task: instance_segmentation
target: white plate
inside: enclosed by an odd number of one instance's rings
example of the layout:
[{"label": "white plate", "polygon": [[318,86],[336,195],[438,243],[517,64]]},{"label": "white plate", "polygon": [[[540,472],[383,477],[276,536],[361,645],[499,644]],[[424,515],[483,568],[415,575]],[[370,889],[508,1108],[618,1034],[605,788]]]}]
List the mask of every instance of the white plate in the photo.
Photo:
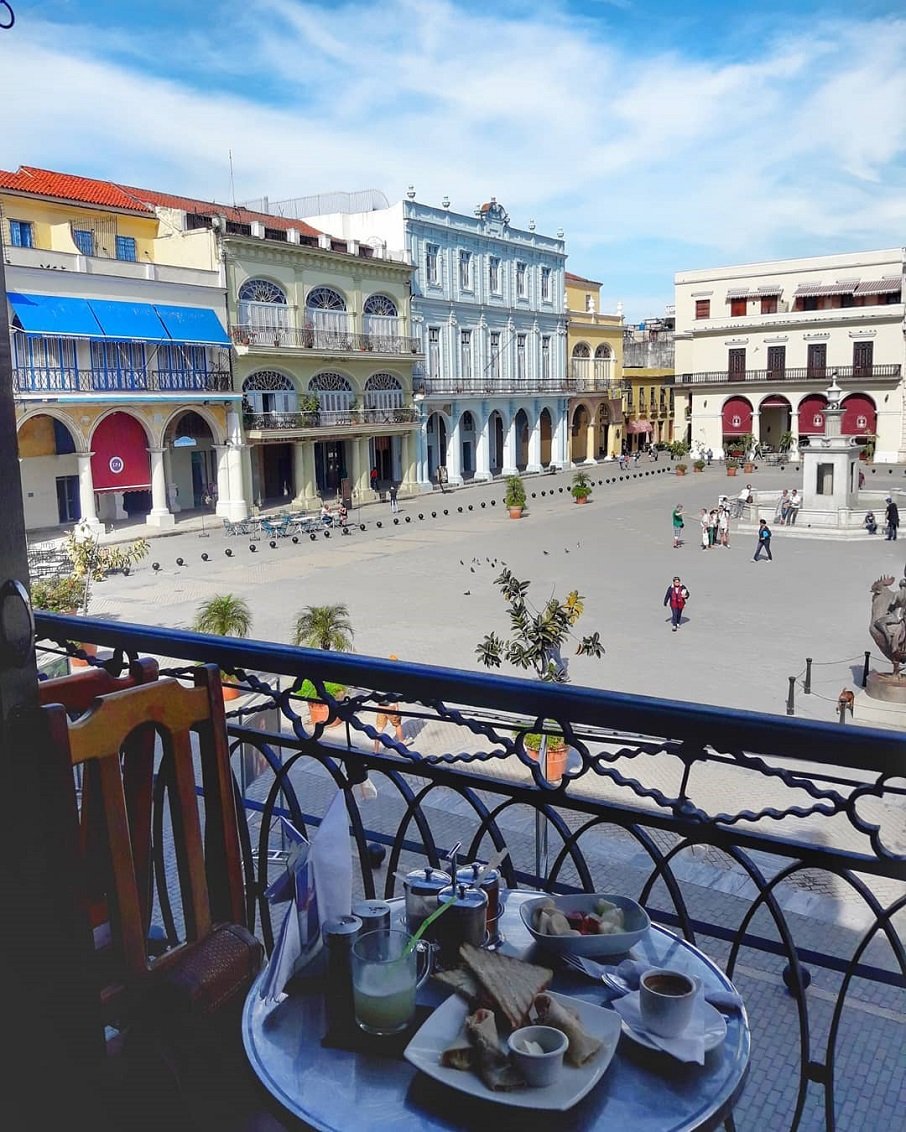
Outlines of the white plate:
[{"label": "white plate", "polygon": [[[706,1053],[720,1045],[725,1040],[727,1033],[727,1025],[724,1016],[715,1008],[702,999],[697,1005],[702,1017],[704,1025],[704,1049]],[[625,1018],[621,1018],[621,1026],[623,1033],[639,1044],[653,1050],[669,1054],[669,1050],[664,1049],[647,1031],[633,1027]]]},{"label": "white plate", "polygon": [[490,1090],[475,1073],[443,1067],[440,1063],[441,1053],[459,1037],[468,1011],[468,1005],[457,995],[451,995],[425,1022],[411,1040],[404,1053],[406,1060],[430,1077],[461,1092],[507,1106],[543,1110],[565,1111],[577,1103],[594,1087],[604,1074],[616,1050],[620,1029],[620,1018],[616,1013],[572,997],[546,992],[577,1014],[585,1030],[602,1040],[602,1047],[586,1064],[578,1068],[565,1064],[557,1082],[545,1088],[525,1088],[506,1093]]}]

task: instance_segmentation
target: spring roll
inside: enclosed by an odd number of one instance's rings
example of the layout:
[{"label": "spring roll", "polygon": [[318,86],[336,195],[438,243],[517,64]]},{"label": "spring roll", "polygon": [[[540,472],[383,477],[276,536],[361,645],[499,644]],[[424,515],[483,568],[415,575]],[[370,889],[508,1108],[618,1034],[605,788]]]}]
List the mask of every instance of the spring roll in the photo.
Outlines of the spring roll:
[{"label": "spring roll", "polygon": [[578,1067],[587,1062],[601,1047],[603,1043],[585,1031],[576,1015],[548,994],[542,993],[534,998],[534,1006],[540,1024],[551,1026],[562,1031],[567,1036],[568,1046],[565,1057],[568,1063]]},{"label": "spring roll", "polygon": [[459,1070],[467,1071],[473,1068],[474,1060],[474,1048],[466,1032],[462,1031],[456,1041],[444,1050],[441,1055],[440,1064],[446,1067]]},{"label": "spring roll", "polygon": [[487,1087],[494,1091],[508,1091],[524,1086],[525,1082],[519,1073],[510,1063],[507,1056],[501,1048],[493,1011],[480,1008],[466,1019],[465,1028],[473,1047],[475,1057],[473,1067]]}]

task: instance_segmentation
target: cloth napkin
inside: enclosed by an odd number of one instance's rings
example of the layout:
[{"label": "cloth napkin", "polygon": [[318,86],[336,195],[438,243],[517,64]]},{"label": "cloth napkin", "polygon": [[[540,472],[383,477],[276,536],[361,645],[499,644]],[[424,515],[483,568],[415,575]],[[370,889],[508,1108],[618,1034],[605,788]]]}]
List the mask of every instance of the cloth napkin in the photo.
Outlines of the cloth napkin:
[{"label": "cloth napkin", "polygon": [[[742,1008],[743,1004],[742,996],[734,990],[715,988],[704,991],[703,996],[707,1003],[724,1012]],[[614,970],[614,974],[620,977],[629,985],[632,990],[638,990],[641,978],[648,970],[653,969],[652,965],[638,960],[624,959]]]},{"label": "cloth napkin", "polygon": [[286,869],[265,892],[272,904],[288,903],[287,911],[275,946],[259,989],[260,997],[270,1006],[285,999],[285,986],[295,973],[313,961],[322,949],[321,927],[326,921],[350,914],[352,899],[352,863],[345,795],[338,790],[310,843],[290,822],[283,819],[284,832],[291,847]]},{"label": "cloth napkin", "polygon": [[697,996],[690,1023],[681,1035],[669,1038],[654,1034],[646,1028],[641,1015],[639,992],[635,991],[613,1001],[613,1007],[632,1029],[639,1031],[653,1044],[665,1052],[683,1062],[693,1062],[703,1065],[705,1052],[705,1018],[701,998]]}]

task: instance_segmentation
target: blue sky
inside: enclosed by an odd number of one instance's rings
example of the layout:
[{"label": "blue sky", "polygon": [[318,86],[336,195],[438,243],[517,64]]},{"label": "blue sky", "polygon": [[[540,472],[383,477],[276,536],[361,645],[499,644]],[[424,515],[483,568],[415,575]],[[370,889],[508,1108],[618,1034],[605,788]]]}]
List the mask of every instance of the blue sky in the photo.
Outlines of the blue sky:
[{"label": "blue sky", "polygon": [[438,203],[446,193],[460,212],[495,194],[519,227],[533,218],[542,232],[565,228],[571,270],[603,281],[603,310],[612,312],[620,300],[631,322],[659,312],[671,301],[674,272],[719,264],[897,246],[906,244],[906,8],[889,0],[764,0],[752,10],[696,0],[545,0],[393,0],[310,4],[299,0],[128,0],[14,0],[15,30],[0,33],[0,83],[11,108],[0,132],[0,166],[39,165],[214,199],[231,199],[228,153],[232,151],[236,199],[281,199],[339,189],[380,188],[394,201],[413,183],[421,200]]}]

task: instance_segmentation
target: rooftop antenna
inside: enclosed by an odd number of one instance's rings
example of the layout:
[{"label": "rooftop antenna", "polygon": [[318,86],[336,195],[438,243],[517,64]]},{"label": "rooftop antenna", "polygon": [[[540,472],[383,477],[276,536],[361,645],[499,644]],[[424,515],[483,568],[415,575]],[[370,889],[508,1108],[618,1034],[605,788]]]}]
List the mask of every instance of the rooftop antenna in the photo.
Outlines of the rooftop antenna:
[{"label": "rooftop antenna", "polygon": [[233,207],[236,208],[236,202],[233,165],[232,153],[231,149],[228,149],[229,166],[230,176],[230,183],[231,199]]}]

